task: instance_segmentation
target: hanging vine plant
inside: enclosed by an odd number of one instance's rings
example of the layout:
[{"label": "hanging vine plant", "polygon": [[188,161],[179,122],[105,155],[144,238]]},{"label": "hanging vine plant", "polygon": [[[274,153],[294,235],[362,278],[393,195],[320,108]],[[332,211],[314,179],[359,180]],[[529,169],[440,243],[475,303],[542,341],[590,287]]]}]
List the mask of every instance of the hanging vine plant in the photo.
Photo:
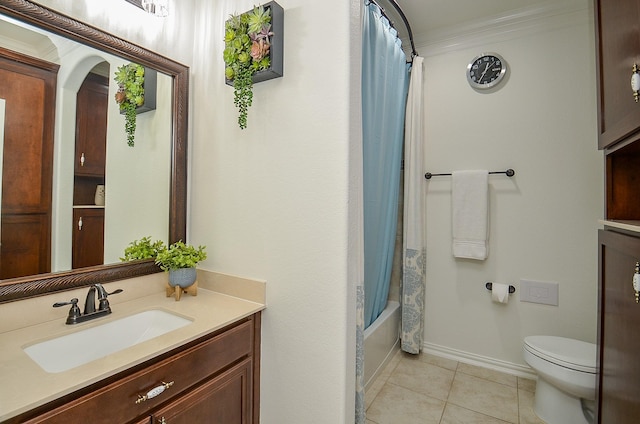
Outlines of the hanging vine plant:
[{"label": "hanging vine plant", "polygon": [[143,66],[135,63],[128,63],[130,64],[119,66],[115,75],[115,80],[118,84],[119,88],[115,96],[116,101],[119,105],[120,109],[125,115],[125,130],[127,134],[127,145],[134,148],[135,140],[135,136],[137,112],[136,109],[144,104],[144,82],[145,70]]},{"label": "hanging vine plant", "polygon": [[242,130],[247,127],[248,108],[252,105],[253,95],[253,76],[257,71],[269,69],[271,62],[270,52],[271,38],[274,34],[271,30],[271,8],[259,6],[246,13],[233,15],[225,22],[225,48],[223,52],[223,57],[225,64],[225,79],[233,81],[234,93],[234,103],[239,112],[238,121],[239,126]]}]

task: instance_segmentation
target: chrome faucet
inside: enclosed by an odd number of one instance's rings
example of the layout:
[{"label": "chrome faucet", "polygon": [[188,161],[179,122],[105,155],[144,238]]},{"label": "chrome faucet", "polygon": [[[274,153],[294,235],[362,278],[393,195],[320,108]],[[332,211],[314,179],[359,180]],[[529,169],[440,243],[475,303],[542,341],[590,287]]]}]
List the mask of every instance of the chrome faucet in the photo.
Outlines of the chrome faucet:
[{"label": "chrome faucet", "polygon": [[[59,307],[67,305],[72,305],[67,318],[66,324],[71,325],[87,321],[110,314],[112,312],[107,298],[110,295],[120,293],[124,290],[118,289],[110,293],[108,293],[101,284],[93,284],[89,290],[85,302],[84,312],[82,314],[77,304],[79,299],[75,298],[68,302],[60,302],[54,303],[53,307]],[[96,311],[96,293],[99,304]]]}]

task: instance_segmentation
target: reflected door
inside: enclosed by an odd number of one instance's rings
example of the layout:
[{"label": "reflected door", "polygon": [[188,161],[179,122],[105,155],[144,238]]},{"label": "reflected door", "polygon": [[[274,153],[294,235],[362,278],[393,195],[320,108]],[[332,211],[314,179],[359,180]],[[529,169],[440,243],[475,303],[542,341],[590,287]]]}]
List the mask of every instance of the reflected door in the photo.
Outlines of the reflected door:
[{"label": "reflected door", "polygon": [[5,99],[5,116],[2,179],[0,263],[0,279],[50,272],[51,259],[51,209],[55,91],[58,66],[0,48],[0,98]]}]

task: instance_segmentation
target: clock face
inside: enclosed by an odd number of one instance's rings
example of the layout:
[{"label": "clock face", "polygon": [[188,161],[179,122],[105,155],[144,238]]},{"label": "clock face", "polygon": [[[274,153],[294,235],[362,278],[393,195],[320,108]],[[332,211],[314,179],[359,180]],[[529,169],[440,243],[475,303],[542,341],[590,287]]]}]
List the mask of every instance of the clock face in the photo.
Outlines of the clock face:
[{"label": "clock face", "polygon": [[496,86],[504,77],[506,73],[507,67],[506,63],[502,57],[495,53],[483,53],[472,60],[467,67],[467,80],[472,87],[479,89],[486,89]]}]

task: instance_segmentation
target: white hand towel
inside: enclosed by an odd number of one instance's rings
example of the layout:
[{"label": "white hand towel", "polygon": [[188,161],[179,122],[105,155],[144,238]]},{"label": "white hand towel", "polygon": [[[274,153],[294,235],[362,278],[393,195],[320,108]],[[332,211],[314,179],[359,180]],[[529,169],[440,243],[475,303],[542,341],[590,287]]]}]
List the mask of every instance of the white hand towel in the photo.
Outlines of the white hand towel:
[{"label": "white hand towel", "polygon": [[456,171],[452,173],[452,193],[453,253],[454,257],[481,260],[487,259],[488,251],[488,245],[487,241],[488,231],[488,170],[474,170],[472,171]]}]

